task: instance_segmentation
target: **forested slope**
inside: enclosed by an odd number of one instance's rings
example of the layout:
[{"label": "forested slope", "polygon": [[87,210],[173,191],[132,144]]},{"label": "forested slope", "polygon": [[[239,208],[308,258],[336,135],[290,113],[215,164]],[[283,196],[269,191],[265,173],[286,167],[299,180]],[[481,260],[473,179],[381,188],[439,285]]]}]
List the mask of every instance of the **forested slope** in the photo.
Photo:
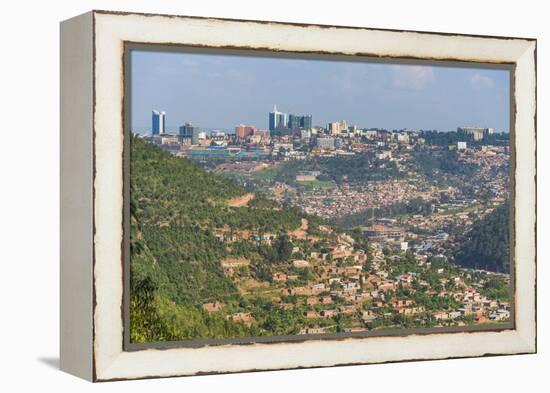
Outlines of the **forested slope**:
[{"label": "forested slope", "polygon": [[459,264],[465,267],[483,269],[492,271],[509,273],[510,269],[509,262],[510,248],[509,235],[509,203],[507,202],[501,205],[482,219],[476,222],[465,236],[455,253],[455,261]]},{"label": "forested slope", "polygon": [[258,334],[245,325],[206,313],[201,307],[202,302],[239,300],[239,294],[232,280],[225,276],[220,261],[239,252],[239,248],[230,249],[216,238],[216,231],[228,231],[240,233],[269,231],[274,232],[285,232],[299,227],[302,214],[296,209],[276,209],[271,202],[258,196],[246,206],[230,207],[228,201],[249,191],[222,177],[208,172],[190,161],[175,157],[153,145],[134,137],[131,141],[130,182],[131,216],[130,234],[131,270],[131,338],[133,342],[143,342],[177,340],[187,338],[214,338],[233,337]]}]

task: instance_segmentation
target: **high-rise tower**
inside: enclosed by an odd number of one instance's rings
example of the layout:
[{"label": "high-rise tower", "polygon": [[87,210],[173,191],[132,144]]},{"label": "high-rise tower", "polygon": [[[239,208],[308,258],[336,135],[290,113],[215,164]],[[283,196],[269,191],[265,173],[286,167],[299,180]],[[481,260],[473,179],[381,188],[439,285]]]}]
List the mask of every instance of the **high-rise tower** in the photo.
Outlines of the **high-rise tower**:
[{"label": "high-rise tower", "polygon": [[153,136],[165,133],[165,128],[166,114],[163,110],[162,112],[156,110],[152,110],[152,134]]},{"label": "high-rise tower", "polygon": [[269,113],[269,130],[272,131],[280,129],[284,129],[287,128],[287,114],[282,112],[277,111],[277,108],[275,104],[274,107],[273,111]]}]

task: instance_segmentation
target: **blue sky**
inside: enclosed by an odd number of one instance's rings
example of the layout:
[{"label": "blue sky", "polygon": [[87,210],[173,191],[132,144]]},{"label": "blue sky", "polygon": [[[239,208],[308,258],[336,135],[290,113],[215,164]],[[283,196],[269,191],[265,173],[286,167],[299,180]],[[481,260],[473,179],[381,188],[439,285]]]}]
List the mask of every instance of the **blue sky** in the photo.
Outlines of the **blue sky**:
[{"label": "blue sky", "polygon": [[453,130],[461,126],[493,127],[498,132],[509,131],[509,72],[505,70],[389,64],[341,61],[163,52],[132,51],[132,131],[150,131],[152,109],[167,111],[167,128],[172,131],[185,122],[207,129],[231,129],[238,123],[250,124],[263,129],[267,128],[268,114],[276,103],[278,110],[289,113],[312,113],[314,125],[325,126],[327,122],[345,119],[349,123],[364,127],[426,129]]}]

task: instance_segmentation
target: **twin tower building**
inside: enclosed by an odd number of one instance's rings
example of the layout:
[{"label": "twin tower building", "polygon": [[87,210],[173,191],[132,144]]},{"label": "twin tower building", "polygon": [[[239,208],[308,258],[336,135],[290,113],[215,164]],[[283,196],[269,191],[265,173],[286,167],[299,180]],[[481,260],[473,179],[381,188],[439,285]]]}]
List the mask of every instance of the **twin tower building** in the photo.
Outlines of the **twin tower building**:
[{"label": "twin tower building", "polygon": [[305,115],[288,114],[283,112],[278,111],[275,104],[273,111],[269,113],[269,130],[272,132],[284,132],[285,130],[312,129],[312,115],[309,114]]}]

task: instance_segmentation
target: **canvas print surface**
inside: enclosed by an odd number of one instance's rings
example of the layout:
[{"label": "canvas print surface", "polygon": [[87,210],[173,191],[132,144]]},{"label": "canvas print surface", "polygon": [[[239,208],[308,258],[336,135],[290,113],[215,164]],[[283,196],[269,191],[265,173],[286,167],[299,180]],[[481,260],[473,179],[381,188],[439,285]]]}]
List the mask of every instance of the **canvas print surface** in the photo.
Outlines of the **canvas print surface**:
[{"label": "canvas print surface", "polygon": [[510,69],[476,65],[376,63],[363,58],[323,58],[189,51],[134,50],[130,51],[129,156],[127,179],[129,186],[129,339],[137,344],[271,338],[317,338],[326,335],[362,335],[509,328],[513,326],[513,264],[510,251],[511,178]]}]

